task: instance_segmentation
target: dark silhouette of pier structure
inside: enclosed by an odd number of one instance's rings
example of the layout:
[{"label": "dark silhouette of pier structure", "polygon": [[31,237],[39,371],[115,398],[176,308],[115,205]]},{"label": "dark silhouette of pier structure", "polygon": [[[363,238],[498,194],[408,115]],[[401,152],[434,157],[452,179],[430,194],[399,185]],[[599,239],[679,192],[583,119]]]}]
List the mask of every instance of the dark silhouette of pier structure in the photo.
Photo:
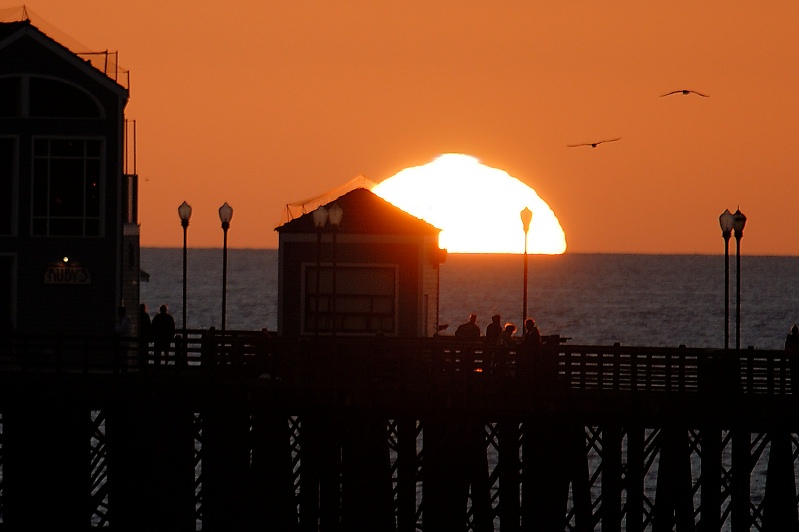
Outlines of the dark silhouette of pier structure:
[{"label": "dark silhouette of pier structure", "polygon": [[134,338],[19,335],[4,338],[0,360],[0,469],[0,508],[3,530],[54,528],[69,530],[326,530],[503,530],[700,531],[797,530],[796,472],[799,420],[790,353],[779,351],[569,345],[552,336],[541,351],[533,354],[441,338],[282,338],[246,331],[189,331],[166,366],[153,364],[152,351]]}]

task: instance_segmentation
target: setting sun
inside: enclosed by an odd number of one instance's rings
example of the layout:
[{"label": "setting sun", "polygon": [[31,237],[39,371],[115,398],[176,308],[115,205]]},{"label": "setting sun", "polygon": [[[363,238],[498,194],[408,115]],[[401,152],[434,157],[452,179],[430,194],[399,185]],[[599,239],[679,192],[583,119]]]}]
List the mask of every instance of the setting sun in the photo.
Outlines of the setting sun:
[{"label": "setting sun", "polygon": [[475,157],[459,154],[443,154],[426,165],[408,168],[376,185],[371,191],[387,201],[441,229],[439,245],[455,253],[522,253],[524,249],[524,235],[520,213],[527,206],[533,213],[528,235],[528,252],[538,254],[562,254],[566,248],[565,235],[558,220],[546,202],[530,187],[502,170],[483,165]]}]

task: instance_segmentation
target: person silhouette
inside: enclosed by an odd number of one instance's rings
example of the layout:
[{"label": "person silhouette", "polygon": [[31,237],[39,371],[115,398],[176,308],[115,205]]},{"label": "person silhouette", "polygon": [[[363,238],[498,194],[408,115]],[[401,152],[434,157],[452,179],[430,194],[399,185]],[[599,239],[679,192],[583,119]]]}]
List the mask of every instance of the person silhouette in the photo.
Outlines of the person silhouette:
[{"label": "person silhouette", "polygon": [[542,343],[542,338],[533,318],[527,318],[524,323],[524,330],[522,334],[521,349],[519,350],[516,362],[517,368],[517,375],[523,378],[528,378],[532,376],[533,372],[533,366],[541,362],[534,360],[541,351]]},{"label": "person silhouette", "polygon": [[154,345],[154,350],[155,364],[159,365],[162,353],[164,366],[168,364],[169,352],[176,328],[174,319],[168,312],[167,305],[162,304],[159,309],[159,313],[152,319],[151,328],[151,334]]},{"label": "person silhouette", "polygon": [[485,338],[485,343],[495,345],[497,342],[502,331],[502,327],[500,322],[501,318],[500,314],[496,314],[492,316],[492,322],[486,327]]},{"label": "person silhouette", "polygon": [[115,331],[119,336],[127,337],[131,335],[131,321],[129,316],[127,316],[126,308],[123,306],[118,307],[117,316],[115,327]]},{"label": "person silhouette", "polygon": [[508,364],[511,354],[510,348],[516,344],[516,338],[512,337],[516,329],[514,324],[508,322],[498,338],[496,343],[497,348],[493,350],[491,365],[493,375],[501,377],[507,376],[509,372]]},{"label": "person silhouette", "polygon": [[476,323],[477,318],[477,314],[470,314],[468,322],[461,325],[456,329],[455,336],[456,338],[466,340],[473,340],[480,337],[480,330]]},{"label": "person silhouette", "polygon": [[525,347],[529,347],[533,348],[541,346],[542,342],[540,333],[533,318],[528,318],[525,323],[522,341],[522,345]]},{"label": "person silhouette", "polygon": [[799,326],[794,324],[786,338],[785,343],[785,350],[788,355],[788,361],[791,377],[791,384],[794,394],[798,388],[799,390]]},{"label": "person silhouette", "polygon": [[139,321],[138,325],[139,343],[139,365],[146,365],[149,351],[149,346],[151,338],[151,320],[147,310],[147,306],[144,302],[139,305]]},{"label": "person silhouette", "polygon": [[790,334],[786,335],[785,346],[785,351],[796,353],[799,353],[799,326],[795,324],[791,329]]},{"label": "person silhouette", "polygon": [[151,330],[151,320],[148,313],[147,309],[147,305],[145,303],[141,303],[139,307],[139,337],[144,341],[149,341]]},{"label": "person silhouette", "polygon": [[516,326],[508,321],[498,339],[498,345],[504,347],[509,347],[515,345],[516,339],[513,335],[516,330]]}]

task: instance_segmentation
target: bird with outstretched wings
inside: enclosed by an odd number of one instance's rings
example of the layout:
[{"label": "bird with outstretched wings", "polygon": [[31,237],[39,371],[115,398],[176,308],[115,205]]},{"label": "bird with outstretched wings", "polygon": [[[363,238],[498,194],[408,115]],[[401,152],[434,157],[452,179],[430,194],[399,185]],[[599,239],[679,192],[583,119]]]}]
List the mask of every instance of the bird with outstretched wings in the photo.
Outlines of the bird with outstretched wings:
[{"label": "bird with outstretched wings", "polygon": [[687,89],[684,89],[680,90],[676,90],[660,95],[662,97],[671,95],[676,94],[680,94],[684,95],[695,94],[699,96],[705,97],[709,97],[709,95],[704,94],[697,91]]},{"label": "bird with outstretched wings", "polygon": [[567,145],[567,147],[572,147],[589,146],[593,148],[595,148],[600,144],[609,142],[613,142],[617,141],[621,139],[621,137],[616,138],[604,140],[594,142],[584,143],[579,144]]}]

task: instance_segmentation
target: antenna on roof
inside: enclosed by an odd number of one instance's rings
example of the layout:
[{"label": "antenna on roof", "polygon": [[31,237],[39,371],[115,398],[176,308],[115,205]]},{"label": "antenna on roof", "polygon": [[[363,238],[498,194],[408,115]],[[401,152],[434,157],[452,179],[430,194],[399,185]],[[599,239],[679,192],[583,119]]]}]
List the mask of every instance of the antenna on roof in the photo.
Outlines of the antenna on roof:
[{"label": "antenna on roof", "polygon": [[365,188],[370,190],[376,183],[370,180],[361,174],[344,184],[329,190],[322,194],[300,201],[286,204],[285,218],[282,223],[285,223],[295,218],[295,212],[298,208],[302,215],[312,211],[319,206],[333,200],[343,194],[351,191],[357,188]]},{"label": "antenna on roof", "polygon": [[22,7],[22,13],[23,21],[28,21],[30,20],[28,15],[26,6],[24,4]]}]

